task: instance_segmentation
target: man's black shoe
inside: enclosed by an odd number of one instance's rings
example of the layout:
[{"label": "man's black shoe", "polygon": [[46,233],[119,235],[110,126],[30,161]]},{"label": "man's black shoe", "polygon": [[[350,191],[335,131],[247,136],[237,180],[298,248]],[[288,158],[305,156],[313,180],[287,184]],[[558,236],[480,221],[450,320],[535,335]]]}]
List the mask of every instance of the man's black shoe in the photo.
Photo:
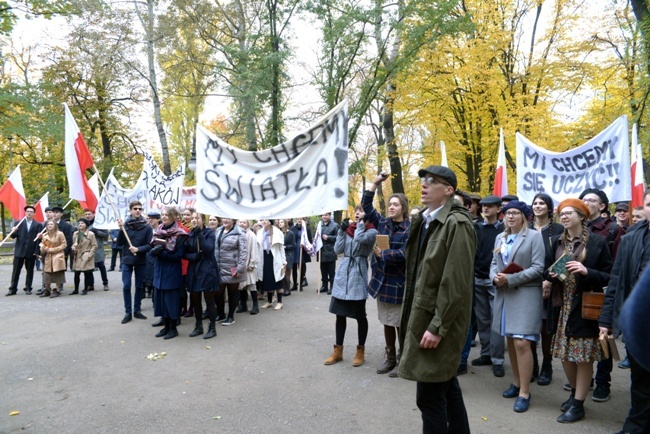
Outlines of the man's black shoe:
[{"label": "man's black shoe", "polygon": [[504,377],[505,375],[505,370],[502,364],[496,364],[492,366],[493,374],[496,377]]},{"label": "man's black shoe", "polygon": [[164,326],[165,323],[163,318],[161,317],[159,321],[155,323],[152,324],[152,327],[160,327]]},{"label": "man's black shoe", "polygon": [[456,375],[458,375],[457,376],[465,374],[468,372],[468,369],[466,364],[462,364],[458,367]]},{"label": "man's black shoe", "polygon": [[10,289],[7,293],[6,296],[11,296],[16,295],[17,291],[15,290]]},{"label": "man's black shoe", "polygon": [[471,364],[474,366],[488,366],[493,365],[493,364],[490,357],[485,355],[483,355],[478,358],[472,360]]},{"label": "man's black shoe", "polygon": [[121,324],[125,324],[131,321],[132,319],[132,315],[130,314],[126,314],[121,322]]},{"label": "man's black shoe", "polygon": [[140,312],[138,311],[133,314],[134,317],[138,319],[145,320],[148,318]]},{"label": "man's black shoe", "polygon": [[328,289],[324,287],[321,287],[319,291],[320,293],[324,293],[328,292]]}]

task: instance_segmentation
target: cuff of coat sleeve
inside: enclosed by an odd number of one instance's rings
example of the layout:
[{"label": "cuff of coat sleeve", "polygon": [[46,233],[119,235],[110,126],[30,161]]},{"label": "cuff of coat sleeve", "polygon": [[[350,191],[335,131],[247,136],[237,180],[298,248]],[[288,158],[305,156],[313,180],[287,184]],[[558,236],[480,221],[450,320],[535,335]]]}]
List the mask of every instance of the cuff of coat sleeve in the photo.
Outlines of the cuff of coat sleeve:
[{"label": "cuff of coat sleeve", "polygon": [[434,316],[428,328],[428,331],[433,334],[436,335],[444,336],[446,332],[446,329],[442,327],[442,321],[440,317],[436,316]]}]

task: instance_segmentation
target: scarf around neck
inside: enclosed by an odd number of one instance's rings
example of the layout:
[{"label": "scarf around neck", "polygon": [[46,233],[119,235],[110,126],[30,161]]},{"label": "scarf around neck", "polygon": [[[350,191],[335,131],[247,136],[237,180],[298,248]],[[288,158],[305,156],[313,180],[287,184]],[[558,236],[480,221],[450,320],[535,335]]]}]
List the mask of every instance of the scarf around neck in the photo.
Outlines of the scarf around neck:
[{"label": "scarf around neck", "polygon": [[165,249],[171,252],[175,251],[180,237],[188,236],[187,234],[175,221],[172,225],[166,227],[161,224],[155,232],[154,235],[154,244],[156,239],[163,240],[164,242]]},{"label": "scarf around neck", "polygon": [[[350,237],[354,237],[354,234],[358,225],[356,221],[351,223],[350,224],[346,230],[346,234],[350,236]],[[374,228],[374,225],[369,221],[365,223],[365,230],[368,230]]]}]

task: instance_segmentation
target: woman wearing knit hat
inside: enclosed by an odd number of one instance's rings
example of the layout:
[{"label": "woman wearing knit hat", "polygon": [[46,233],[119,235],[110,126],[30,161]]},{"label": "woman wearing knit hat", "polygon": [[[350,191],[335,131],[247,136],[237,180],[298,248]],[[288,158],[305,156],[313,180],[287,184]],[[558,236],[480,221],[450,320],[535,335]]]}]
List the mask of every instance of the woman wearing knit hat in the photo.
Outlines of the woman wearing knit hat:
[{"label": "woman wearing knit hat", "polygon": [[[562,414],[557,418],[558,422],[568,423],[577,421],[585,417],[583,405],[590,385],[593,372],[593,363],[602,359],[603,355],[598,339],[599,331],[598,322],[582,319],[582,293],[592,291],[601,292],[608,283],[612,262],[606,239],[598,235],[590,233],[587,228],[587,219],[590,214],[588,206],[581,200],[571,198],[565,200],[558,205],[558,214],[564,229],[564,233],[552,239],[552,257],[547,259],[547,265],[567,254],[570,260],[566,264],[566,274],[559,275],[549,271],[548,278],[553,282],[552,295],[553,305],[561,307],[557,324],[557,328],[553,343],[553,357],[561,359],[564,370],[571,386],[571,396],[561,406]],[[549,317],[549,323],[555,319]]]},{"label": "woman wearing knit hat", "polygon": [[528,228],[527,221],[531,215],[531,209],[523,202],[514,199],[502,208],[506,230],[495,239],[495,248],[490,270],[490,277],[497,288],[494,303],[492,330],[507,338],[508,352],[513,372],[513,382],[503,394],[504,398],[517,398],[513,408],[515,412],[524,412],[528,410],[531,397],[529,386],[533,371],[533,356],[530,343],[539,341],[540,337],[542,310],[542,276],[544,269],[544,247],[541,234]]},{"label": "woman wearing knit hat", "polygon": [[74,253],[73,265],[74,277],[74,291],[69,295],[79,294],[80,274],[84,273],[84,285],[81,294],[86,296],[88,287],[92,285],[93,278],[92,276],[95,265],[94,256],[98,245],[94,233],[88,230],[89,222],[83,217],[78,220],[78,231],[74,232],[72,250]]}]

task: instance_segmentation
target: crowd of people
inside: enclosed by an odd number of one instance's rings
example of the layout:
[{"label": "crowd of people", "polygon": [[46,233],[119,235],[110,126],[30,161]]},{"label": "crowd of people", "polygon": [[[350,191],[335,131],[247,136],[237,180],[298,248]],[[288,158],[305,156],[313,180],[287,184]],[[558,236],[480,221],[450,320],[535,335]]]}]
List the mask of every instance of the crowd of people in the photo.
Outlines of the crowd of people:
[{"label": "crowd of people", "polygon": [[[375,372],[416,381],[424,432],[470,432],[458,376],[467,373],[469,352],[477,334],[480,342],[480,356],[470,362],[474,367],[490,366],[495,377],[506,377],[505,356],[507,348],[512,380],[500,395],[514,400],[513,411],[523,413],[531,408],[533,384],[547,387],[554,379],[552,358],[560,359],[565,375],[568,398],[559,403],[558,423],[572,423],[583,419],[590,388],[593,402],[609,400],[613,362],[602,342],[623,332],[621,312],[650,259],[650,190],[644,195],[644,206],[630,210],[627,203],[615,203],[612,219],[608,197],[602,190],[590,188],[557,204],[549,194],[538,193],[529,205],[512,196],[479,196],[458,191],[456,174],[444,166],[431,166],[420,170],[422,208],[410,208],[405,194],[390,195],[385,217],[373,205],[376,191],[389,175],[378,174],[363,195],[352,217],[336,223],[329,213],[323,214],[316,233],[320,238],[320,292],[331,294],[329,312],[335,315],[335,343],[325,365],[341,363],[348,317],[356,321],[358,333],[352,366],[363,366],[369,325],[366,310],[368,295],[375,299],[385,342],[385,356]],[[169,208],[143,216],[143,204],[133,201],[126,220],[118,219],[119,231],[95,230],[93,213],[87,209],[74,227],[61,219],[64,210],[57,206],[46,210],[47,220],[43,226],[33,220],[34,207],[25,207],[27,218],[11,230],[15,240],[13,278],[7,296],[16,295],[22,267],[27,271],[24,292],[32,293],[34,263],[37,258],[43,263],[43,288],[38,292],[41,297],[61,296],[68,262],[74,274],[74,294],[85,295],[94,290],[94,271],[99,271],[107,291],[104,243],[111,241],[111,271],[115,270],[119,256],[125,314],[121,324],[145,317],[142,312],[142,299],[152,298],[157,327],[162,327],[155,337],[176,338],[181,317],[195,317],[195,326],[189,337],[215,338],[217,322],[230,327],[240,313],[258,314],[260,309],[282,310],[286,297],[308,285],[305,265],[312,260],[301,240],[314,241],[308,218],[249,221],[203,215],[192,209]],[[621,432],[650,432],[650,370],[630,348],[618,367],[631,370],[631,408]],[[585,314],[585,296],[605,292],[600,317]]]}]

